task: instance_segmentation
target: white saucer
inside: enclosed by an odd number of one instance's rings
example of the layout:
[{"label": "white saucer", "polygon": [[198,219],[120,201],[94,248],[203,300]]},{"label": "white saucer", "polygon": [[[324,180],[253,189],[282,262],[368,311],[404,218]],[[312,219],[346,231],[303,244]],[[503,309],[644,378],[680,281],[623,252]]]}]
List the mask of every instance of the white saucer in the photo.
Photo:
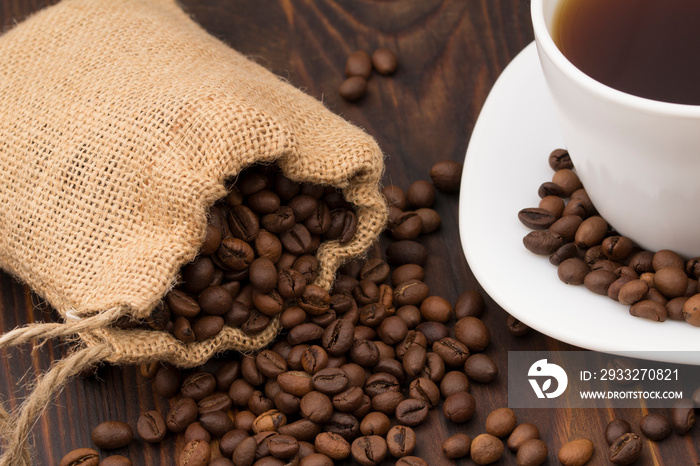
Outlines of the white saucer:
[{"label": "white saucer", "polygon": [[517,212],[526,207],[536,207],[539,201],[537,190],[542,182],[551,180],[553,172],[548,164],[548,155],[555,148],[564,147],[558,128],[552,102],[545,84],[534,42],[523,50],[505,69],[493,87],[480,114],[469,143],[462,180],[459,213],[459,223],[462,246],[471,269],[487,293],[508,312],[531,327],[551,337],[586,349],[675,363],[700,364],[700,329],[683,322],[669,321],[657,323],[629,315],[628,308],[606,297],[593,294],[582,286],[566,285],[558,279],[556,267],[549,263],[548,258],[532,254],[523,246],[522,238],[530,231],[518,221]]}]

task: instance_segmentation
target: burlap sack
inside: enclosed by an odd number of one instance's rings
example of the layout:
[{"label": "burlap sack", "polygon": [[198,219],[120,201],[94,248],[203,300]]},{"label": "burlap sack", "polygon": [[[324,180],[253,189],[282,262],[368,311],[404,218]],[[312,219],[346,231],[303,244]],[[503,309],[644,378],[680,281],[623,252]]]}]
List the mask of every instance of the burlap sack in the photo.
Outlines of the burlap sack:
[{"label": "burlap sack", "polygon": [[329,289],[339,264],[365,250],[384,226],[387,209],[377,187],[383,170],[382,154],[372,138],[326,109],[322,104],[286,83],[206,33],[180,10],[173,0],[68,0],[42,11],[0,37],[0,98],[3,104],[0,121],[0,265],[46,299],[65,321],[39,324],[10,331],[0,338],[0,348],[54,336],[74,338],[79,347],[42,377],[20,411],[13,416],[0,411],[4,452],[0,464],[13,466],[31,462],[25,444],[34,420],[67,378],[99,360],[121,365],[162,359],[182,367],[198,366],[217,352],[230,349],[249,351],[265,346],[278,332],[277,320],[261,335],[250,336],[230,327],[212,340],[184,345],[165,332],[117,330],[108,326],[121,315],[145,318],[174,284],[180,267],[194,258],[205,233],[207,209],[225,194],[224,180],[256,162],[276,162],[287,176],[295,181],[337,186],[356,209],[359,227],[355,238],[344,246],[333,240],[319,247],[320,274],[316,283]]}]

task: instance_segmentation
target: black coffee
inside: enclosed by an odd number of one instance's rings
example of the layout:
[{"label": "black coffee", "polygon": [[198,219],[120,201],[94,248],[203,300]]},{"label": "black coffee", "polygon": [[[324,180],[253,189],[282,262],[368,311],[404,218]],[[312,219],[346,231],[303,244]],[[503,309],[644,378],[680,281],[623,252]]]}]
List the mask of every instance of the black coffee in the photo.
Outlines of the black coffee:
[{"label": "black coffee", "polygon": [[693,0],[568,0],[561,2],[555,17],[552,37],[564,55],[577,67],[585,73],[603,84],[627,93],[659,101],[696,105],[700,104],[700,35],[697,30],[700,23],[700,2]]}]

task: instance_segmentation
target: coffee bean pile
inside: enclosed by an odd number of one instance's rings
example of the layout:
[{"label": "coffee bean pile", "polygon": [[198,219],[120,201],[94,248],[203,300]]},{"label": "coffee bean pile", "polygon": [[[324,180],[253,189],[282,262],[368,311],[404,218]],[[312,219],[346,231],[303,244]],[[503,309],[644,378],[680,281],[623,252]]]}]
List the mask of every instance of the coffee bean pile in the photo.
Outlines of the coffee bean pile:
[{"label": "coffee bean pile", "polygon": [[549,262],[556,266],[560,280],[570,285],[583,285],[594,293],[607,296],[627,306],[631,315],[657,321],[674,320],[685,321],[695,326],[700,326],[700,294],[698,288],[700,273],[700,257],[684,260],[672,250],[646,251],[634,244],[630,238],[618,234],[597,212],[575,172],[568,152],[558,148],[549,155],[549,165],[555,171],[552,179],[540,185],[538,192],[541,199],[538,207],[522,209],[518,214],[519,220],[532,231],[523,238],[524,247],[536,254],[549,256]]},{"label": "coffee bean pile", "polygon": [[358,50],[354,52],[347,58],[345,66],[345,72],[346,78],[339,86],[338,91],[341,97],[347,101],[352,102],[359,100],[367,93],[367,82],[371,75],[373,70],[382,75],[390,75],[394,73],[398,66],[398,60],[396,54],[387,48],[378,48],[371,55],[363,50]]},{"label": "coffee bean pile", "polygon": [[292,182],[274,166],[255,166],[241,173],[226,198],[211,207],[206,235],[199,256],[181,269],[181,283],[166,295],[163,304],[154,311],[147,323],[121,322],[121,326],[147,325],[158,330],[167,330],[184,343],[206,340],[217,335],[225,325],[241,328],[247,334],[256,334],[265,329],[273,317],[290,308],[288,315],[310,315],[329,323],[330,294],[312,283],[317,276],[319,266],[315,254],[321,241],[336,240],[343,244],[354,236],[357,226],[354,210],[335,189]]},{"label": "coffee bean pile", "polygon": [[[324,237],[346,239],[355,223],[351,211],[330,191],[312,187],[280,188],[293,185],[279,173],[269,168],[257,168],[242,175],[225,202],[212,208],[210,228],[198,259],[183,269],[183,283],[168,295],[164,308],[176,317],[164,326],[182,340],[177,320],[190,322],[194,339],[201,338],[196,322],[214,316],[233,326],[232,315],[245,314],[236,325],[278,314],[284,332],[271,347],[253,354],[228,354],[191,371],[157,363],[141,367],[142,374],[151,380],[155,394],[172,400],[169,412],[146,411],[136,421],[137,438],[155,444],[172,434],[181,435],[185,444],[179,455],[178,465],[327,465],[350,458],[360,465],[377,465],[388,459],[407,466],[426,465],[425,461],[413,455],[418,440],[414,428],[425,420],[430,410],[437,409],[452,423],[465,423],[473,417],[477,402],[469,392],[470,382],[489,383],[498,377],[498,367],[484,351],[490,345],[490,332],[480,318],[485,306],[483,297],[476,289],[463,292],[454,304],[430,291],[424,267],[429,252],[419,238],[440,229],[441,216],[432,208],[437,191],[457,192],[462,166],[453,162],[438,162],[431,171],[431,181],[417,180],[405,190],[393,185],[382,189],[392,209],[382,251],[378,244],[367,258],[343,265],[330,293],[311,284],[317,265],[310,254]],[[497,461],[505,452],[504,440],[525,466],[543,464],[548,447],[539,439],[539,430],[530,424],[518,424],[514,411],[504,408],[493,411],[486,420],[484,433],[472,439],[464,433],[448,438],[442,451],[450,460],[468,456],[479,465]],[[108,421],[93,428],[93,445],[109,451],[134,441],[133,429],[121,421]],[[130,464],[126,458],[114,456],[100,462],[97,450],[82,448],[69,453],[60,465]],[[256,261],[267,260],[272,267],[260,267],[265,273],[255,272]],[[318,227],[321,222],[336,225],[335,234]],[[271,293],[279,293],[281,305],[269,305]],[[264,235],[273,246],[262,247],[257,240]],[[282,199],[287,201],[288,215],[280,215]],[[299,229],[291,240],[283,235],[294,229]],[[289,223],[284,231],[277,226],[283,219]],[[236,264],[243,258],[248,274]],[[247,246],[253,251],[246,254],[236,253]],[[333,211],[344,222],[333,221]],[[257,228],[257,237],[245,236]],[[228,237],[236,248],[225,246]],[[308,216],[296,216],[297,211],[308,212]],[[275,202],[261,210],[270,198]]]}]

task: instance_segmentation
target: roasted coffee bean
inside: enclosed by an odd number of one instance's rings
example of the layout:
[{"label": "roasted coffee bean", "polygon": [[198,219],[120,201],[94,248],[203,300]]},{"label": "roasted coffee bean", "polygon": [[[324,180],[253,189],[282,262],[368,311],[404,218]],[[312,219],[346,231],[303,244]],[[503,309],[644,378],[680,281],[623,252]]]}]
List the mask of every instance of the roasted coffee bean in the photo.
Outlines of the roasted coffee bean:
[{"label": "roasted coffee bean", "polygon": [[479,465],[484,465],[493,463],[499,460],[502,456],[504,449],[502,441],[494,436],[487,433],[476,436],[472,441],[470,448],[470,454],[472,461]]},{"label": "roasted coffee bean", "polygon": [[396,461],[395,466],[428,466],[427,462],[421,458],[414,456],[408,456],[401,458]]},{"label": "roasted coffee bean", "polygon": [[394,376],[387,373],[376,373],[367,378],[364,388],[365,393],[372,398],[382,393],[389,391],[393,391],[397,392],[400,391],[400,385],[398,379]]},{"label": "roasted coffee bean", "polygon": [[157,443],[163,440],[167,431],[167,428],[163,416],[158,411],[152,410],[144,413],[138,418],[137,425],[137,431],[140,437],[145,441],[149,443]]},{"label": "roasted coffee bean", "polygon": [[440,401],[440,390],[436,384],[431,380],[425,377],[420,377],[415,379],[410,383],[409,390],[409,395],[411,398],[419,400],[426,404],[431,409],[437,407]]},{"label": "roasted coffee bean", "polygon": [[198,297],[198,303],[202,311],[208,314],[215,315],[223,315],[230,309],[233,303],[233,297],[224,287],[218,286],[209,286],[200,293]]},{"label": "roasted coffee bean", "polygon": [[339,434],[331,432],[322,432],[315,438],[314,445],[318,453],[323,454],[336,461],[342,460],[350,456],[350,444]]},{"label": "roasted coffee bean", "polygon": [[363,339],[354,339],[352,346],[349,352],[349,356],[352,361],[357,364],[364,367],[372,367],[376,365],[380,358],[380,352],[375,342]]},{"label": "roasted coffee bean", "polygon": [[351,414],[339,412],[334,412],[330,419],[325,423],[323,425],[323,431],[332,432],[337,433],[350,442],[359,435],[359,421]]},{"label": "roasted coffee bean", "polygon": [[459,341],[466,345],[470,352],[479,352],[484,350],[490,344],[490,333],[488,329],[482,321],[475,317],[465,317],[458,320],[455,325],[455,338]]},{"label": "roasted coffee bean", "polygon": [[581,216],[576,215],[564,215],[554,222],[549,228],[551,232],[562,237],[563,241],[566,243],[573,242],[577,231],[583,221]]},{"label": "roasted coffee bean", "polygon": [[100,462],[98,466],[132,466],[132,463],[130,459],[124,456],[120,455],[113,455],[107,457]]},{"label": "roasted coffee bean", "polygon": [[444,324],[437,322],[423,322],[416,327],[416,330],[424,335],[426,339],[427,343],[432,344],[440,340],[449,336],[449,329]]},{"label": "roasted coffee bean", "polygon": [[502,438],[510,435],[517,425],[517,419],[515,413],[509,408],[500,408],[491,412],[487,417],[485,423],[485,428],[488,433],[497,437]]},{"label": "roasted coffee bean", "polygon": [[557,273],[560,280],[566,284],[575,285],[580,285],[584,284],[585,277],[589,274],[589,267],[584,261],[576,257],[572,257],[561,262],[557,269]]},{"label": "roasted coffee bean", "polygon": [[301,364],[304,370],[310,374],[313,374],[324,368],[328,365],[328,355],[324,349],[317,345],[312,345],[307,348],[304,351],[301,358]]},{"label": "roasted coffee bean", "polygon": [[187,318],[181,316],[176,318],[173,324],[172,333],[174,337],[181,341],[185,343],[190,343],[195,341],[195,334],[189,321]]},{"label": "roasted coffee bean", "polygon": [[[421,314],[426,321],[431,321],[445,323],[451,319],[453,313],[453,309],[450,303],[444,298],[437,296],[429,296],[424,299],[420,305]],[[408,304],[418,304],[416,303],[405,303]]]},{"label": "roasted coffee bean", "polygon": [[377,330],[378,335],[387,345],[395,345],[404,339],[408,333],[408,326],[404,320],[397,316],[390,316],[382,321]]},{"label": "roasted coffee bean", "polygon": [[608,458],[612,463],[622,465],[628,465],[637,461],[641,456],[643,444],[642,439],[637,435],[633,433],[626,433],[621,436],[610,445],[608,453]]},{"label": "roasted coffee bean", "polygon": [[381,412],[388,415],[394,415],[397,407],[404,399],[404,395],[398,391],[386,391],[371,398],[371,406],[373,410]]},{"label": "roasted coffee bean", "polygon": [[198,413],[196,401],[191,398],[185,397],[178,400],[169,411],[166,420],[166,426],[174,433],[184,432],[188,425],[195,421],[197,418]]},{"label": "roasted coffee bean", "polygon": [[268,259],[274,263],[278,262],[282,253],[282,247],[281,242],[276,235],[266,230],[261,229],[253,244],[256,257],[263,259]]},{"label": "roasted coffee bean", "polygon": [[391,428],[386,435],[386,440],[388,452],[395,458],[400,458],[410,455],[415,449],[417,442],[416,435],[413,429],[409,427],[401,425],[398,425]]},{"label": "roasted coffee bean", "polygon": [[561,447],[558,453],[558,458],[563,466],[581,466],[587,463],[593,455],[594,449],[593,443],[587,439],[577,439],[568,442]]},{"label": "roasted coffee bean", "polygon": [[427,403],[419,399],[409,398],[403,400],[396,406],[395,415],[397,422],[407,426],[416,426],[422,423],[427,416],[429,409]]},{"label": "roasted coffee bean", "polygon": [[332,222],[330,210],[324,202],[318,202],[316,208],[309,218],[305,219],[304,225],[310,234],[315,235],[322,235],[326,233],[331,226],[331,222]]},{"label": "roasted coffee bean", "polygon": [[472,440],[469,435],[463,433],[459,433],[451,436],[443,441],[441,448],[444,456],[449,459],[458,459],[469,455]]},{"label": "roasted coffee bean", "polygon": [[91,440],[98,448],[107,449],[115,449],[123,447],[129,444],[133,439],[133,429],[128,424],[118,421],[106,421],[97,425],[91,432]]},{"label": "roasted coffee bean", "polygon": [[349,321],[342,319],[337,319],[330,324],[324,331],[321,341],[324,349],[332,356],[338,356],[347,353],[352,347],[354,339],[354,325]]},{"label": "roasted coffee bean", "polygon": [[339,87],[338,90],[340,96],[347,101],[352,102],[356,101],[363,97],[367,90],[367,81],[363,78],[359,76],[351,76],[342,82]]},{"label": "roasted coffee bean", "polygon": [[533,230],[544,230],[550,227],[558,218],[550,211],[544,208],[536,207],[538,208],[526,208],[521,210],[518,214],[518,218],[523,225]]},{"label": "roasted coffee bean", "polygon": [[269,350],[263,350],[255,356],[255,363],[259,371],[265,376],[269,378],[274,378],[284,372],[288,369],[285,358],[276,352]]},{"label": "roasted coffee bean", "polygon": [[432,208],[419,208],[414,211],[415,213],[421,220],[422,227],[420,233],[424,235],[429,234],[439,229],[441,225],[442,220],[440,214]]},{"label": "roasted coffee bean", "polygon": [[563,245],[563,238],[550,230],[534,230],[527,234],[523,239],[524,246],[531,252],[538,255],[550,255]]},{"label": "roasted coffee bean", "polygon": [[509,315],[506,322],[506,326],[509,332],[513,335],[518,337],[523,336],[529,333],[530,329],[527,325],[523,323],[513,316]]},{"label": "roasted coffee bean", "polygon": [[324,314],[329,310],[331,298],[329,293],[324,289],[319,286],[311,284],[306,286],[302,295],[297,301],[297,305],[304,310],[308,314],[316,316]]},{"label": "roasted coffee bean", "polygon": [[444,361],[446,365],[453,367],[462,366],[470,354],[466,345],[455,339],[450,337],[446,337],[432,344],[433,352],[437,353]]},{"label": "roasted coffee bean", "polygon": [[372,435],[370,436],[364,436],[356,438],[352,443],[351,450],[353,458],[360,464],[364,466],[375,466],[381,463],[387,455],[387,445],[385,439],[376,435]]},{"label": "roasted coffee bean", "polygon": [[200,307],[196,300],[178,289],[172,289],[164,298],[165,302],[172,313],[176,315],[191,318],[197,316],[201,311]]},{"label": "roasted coffee bean", "polygon": [[274,408],[274,404],[271,400],[267,399],[261,391],[255,390],[248,401],[248,409],[252,412],[257,416]]},{"label": "roasted coffee bean", "polygon": [[425,180],[418,180],[410,184],[406,192],[408,203],[412,208],[428,208],[433,205],[435,198],[435,189],[432,183]]},{"label": "roasted coffee bean", "polygon": [[89,448],[78,448],[67,453],[60,461],[59,466],[98,466],[100,461],[99,454],[96,450]]},{"label": "roasted coffee bean", "polygon": [[447,398],[454,393],[469,391],[469,380],[463,371],[452,371],[445,374],[439,384],[440,392],[443,398]]},{"label": "roasted coffee bean", "polygon": [[277,430],[280,434],[292,436],[299,441],[312,441],[321,430],[321,426],[307,419],[301,419],[282,426]]},{"label": "roasted coffee bean", "polygon": [[291,329],[287,337],[289,343],[293,345],[320,339],[324,332],[323,328],[315,324],[306,322]]},{"label": "roasted coffee bean", "polygon": [[688,278],[684,270],[684,269],[673,267],[663,267],[656,271],[654,275],[654,287],[664,295],[669,298],[674,298],[683,295],[686,291],[688,284]]},{"label": "roasted coffee bean", "polygon": [[584,277],[584,286],[590,291],[594,293],[607,296],[608,290],[610,286],[617,278],[613,272],[608,270],[601,269],[597,270],[593,270]]},{"label": "roasted coffee bean", "polygon": [[229,431],[234,429],[234,423],[227,413],[222,411],[211,411],[213,412],[208,412],[199,416],[199,421],[204,429],[205,429],[215,437],[219,437]]},{"label": "roasted coffee bean", "polygon": [[181,375],[178,369],[171,366],[163,365],[158,370],[153,380],[153,386],[155,393],[164,398],[169,398],[175,395],[180,390]]},{"label": "roasted coffee bean", "polygon": [[219,248],[217,251],[216,256],[223,265],[230,270],[235,271],[246,271],[255,258],[253,250],[249,244],[242,239],[231,237],[227,237],[222,240]]},{"label": "roasted coffee bean", "polygon": [[348,381],[348,377],[342,369],[336,368],[325,368],[315,373],[312,378],[313,388],[328,395],[333,395],[342,392],[347,387]]},{"label": "roasted coffee bean", "polygon": [[259,217],[248,207],[244,205],[236,205],[230,209],[227,217],[228,225],[234,237],[250,243],[257,237],[260,227]]},{"label": "roasted coffee bean", "polygon": [[421,217],[414,212],[404,212],[393,219],[390,229],[393,238],[397,240],[411,240],[417,238],[421,233],[423,229],[423,223]]},{"label": "roasted coffee bean", "polygon": [[485,306],[484,297],[476,290],[466,290],[459,295],[454,308],[455,317],[458,319],[465,317],[480,317],[483,313]]},{"label": "roasted coffee bean", "polygon": [[225,322],[223,318],[219,316],[210,315],[199,318],[195,321],[191,329],[194,331],[196,341],[203,341],[213,337],[219,334],[225,324]]},{"label": "roasted coffee bean", "polygon": [[462,164],[459,162],[448,160],[438,162],[431,167],[430,173],[430,177],[436,189],[442,192],[451,193],[458,192],[461,184]]},{"label": "roasted coffee bean", "polygon": [[655,441],[661,441],[670,435],[671,431],[671,426],[667,417],[657,413],[649,413],[643,417],[640,422],[640,429],[644,436]]},{"label": "roasted coffee bean", "polygon": [[554,149],[550,154],[548,160],[549,166],[555,171],[566,168],[569,169],[573,169],[574,167],[569,154],[567,150],[563,149]]},{"label": "roasted coffee bean", "polygon": [[242,430],[246,432],[252,432],[252,426],[254,419],[258,416],[250,410],[244,410],[237,413],[234,420],[235,428]]},{"label": "roasted coffee bean", "polygon": [[191,398],[196,401],[198,401],[213,394],[216,389],[216,379],[212,374],[205,372],[195,372],[188,376],[182,383],[181,392],[183,396]]},{"label": "roasted coffee bean", "polygon": [[253,431],[256,435],[262,432],[277,431],[279,427],[287,423],[287,417],[277,409],[272,409],[259,415],[253,422]]},{"label": "roasted coffee bean", "polygon": [[559,267],[565,260],[570,259],[576,257],[578,253],[578,249],[574,243],[564,243],[561,247],[551,254],[549,258],[549,262],[553,265]]},{"label": "roasted coffee bean", "polygon": [[480,353],[471,355],[465,362],[464,367],[464,371],[470,379],[482,383],[490,383],[498,376],[498,367],[490,357],[484,354]]},{"label": "roasted coffee bean", "polygon": [[518,424],[509,436],[506,445],[512,451],[518,451],[521,445],[532,439],[539,439],[539,429],[534,424],[528,423]]},{"label": "roasted coffee bean", "polygon": [[684,435],[690,431],[695,422],[694,405],[693,401],[690,399],[682,399],[675,401],[671,409],[671,423],[675,432],[680,435]]},{"label": "roasted coffee bean", "polygon": [[[284,234],[290,230],[295,226],[295,217],[293,209],[288,206],[281,206],[276,212],[264,215],[262,218],[260,223],[265,230],[277,234]],[[280,244],[282,243],[281,238],[279,238]]]},{"label": "roasted coffee bean", "polygon": [[631,305],[642,300],[647,294],[649,290],[647,283],[640,279],[634,279],[622,286],[618,294],[618,301],[622,304]]},{"label": "roasted coffee bean", "polygon": [[473,417],[475,410],[476,404],[473,396],[466,392],[456,392],[445,398],[443,405],[443,414],[451,421],[455,423],[462,423],[467,421]]},{"label": "roasted coffee bean", "polygon": [[424,282],[417,280],[409,280],[409,281],[402,283],[395,287],[393,298],[397,306],[412,305],[420,305],[429,295],[429,288]]},{"label": "roasted coffee bean", "polygon": [[592,216],[583,221],[576,232],[574,240],[576,244],[579,248],[589,248],[593,246],[600,245],[605,237],[608,229],[608,224],[601,216]]},{"label": "roasted coffee bean", "polygon": [[412,240],[402,240],[400,241],[395,241],[388,246],[385,251],[388,263],[396,265],[413,264],[424,265],[427,260],[428,254],[427,249],[421,244]]},{"label": "roasted coffee bean", "polygon": [[539,187],[537,192],[539,197],[542,198],[551,195],[562,197],[564,197],[564,192],[562,188],[555,183],[549,181],[541,184]]},{"label": "roasted coffee bean", "polygon": [[278,194],[269,189],[264,189],[249,196],[246,200],[247,206],[253,211],[258,214],[268,214],[277,211],[281,204],[281,200]]},{"label": "roasted coffee bean", "polygon": [[517,452],[516,459],[518,466],[538,466],[544,464],[547,459],[549,451],[545,442],[539,439],[529,439],[523,443]]},{"label": "roasted coffee bean", "polygon": [[379,74],[386,75],[394,74],[398,66],[398,60],[394,52],[386,48],[378,48],[371,54],[371,62],[373,67]]},{"label": "roasted coffee bean", "polygon": [[211,434],[202,426],[200,422],[194,422],[189,425],[185,431],[184,437],[185,444],[193,440],[199,440],[209,443],[211,440]]},{"label": "roasted coffee bean", "polygon": [[[215,269],[213,262],[209,257],[201,256],[182,267],[181,272],[184,288],[193,293],[198,293],[210,285],[214,277]],[[170,301],[166,298],[166,303],[171,307]]]},{"label": "roasted coffee bean", "polygon": [[359,281],[357,287],[353,291],[353,295],[358,304],[362,306],[368,305],[377,302],[379,298],[379,289],[378,285],[374,282],[368,279],[364,279]]},{"label": "roasted coffee bean", "polygon": [[360,431],[364,436],[374,435],[385,436],[388,432],[391,426],[391,422],[389,418],[386,414],[379,412],[371,412],[364,417],[360,425]]},{"label": "roasted coffee bean", "polygon": [[230,326],[235,327],[239,326],[250,319],[251,315],[251,310],[244,304],[238,301],[234,300],[233,304],[223,317],[224,317],[225,323]]},{"label": "roasted coffee bean", "polygon": [[363,50],[357,50],[349,55],[346,61],[345,68],[345,75],[349,77],[352,76],[359,76],[367,80],[370,76],[372,71],[372,61],[369,54]]},{"label": "roasted coffee bean", "polygon": [[415,280],[422,281],[425,275],[423,267],[419,265],[415,264],[407,264],[397,267],[391,274],[391,282],[396,285],[406,282],[410,280]]},{"label": "roasted coffee bean", "polygon": [[239,378],[241,373],[240,365],[240,361],[236,360],[231,360],[222,365],[215,373],[214,375],[216,382],[216,390],[227,392],[233,381]]},{"label": "roasted coffee bean", "polygon": [[296,456],[300,449],[299,441],[292,437],[287,435],[283,435],[274,435],[266,440],[270,454],[276,458],[281,459],[288,460]]},{"label": "roasted coffee bean", "polygon": [[363,401],[364,391],[358,387],[351,387],[333,396],[332,403],[335,409],[342,412],[352,413],[360,407]]},{"label": "roasted coffee bean", "polygon": [[629,313],[636,317],[640,317],[660,322],[665,321],[668,315],[665,304],[650,299],[646,299],[633,304],[630,308]]},{"label": "roasted coffee bean", "polygon": [[437,354],[433,352],[428,352],[426,355],[426,363],[422,372],[418,375],[421,377],[426,377],[436,383],[440,382],[445,373],[445,364],[442,358]]},{"label": "roasted coffee bean", "polygon": [[252,466],[255,459],[255,454],[257,447],[257,443],[255,437],[247,437],[238,443],[233,452],[232,457],[237,459],[236,460],[235,466]]},{"label": "roasted coffee bean", "polygon": [[318,453],[313,453],[309,455],[302,458],[299,464],[301,466],[333,466],[334,462],[328,456]]},{"label": "roasted coffee bean", "polygon": [[222,457],[220,457],[213,460],[209,463],[209,466],[235,466],[233,462],[230,459]]},{"label": "roasted coffee bean", "polygon": [[551,196],[546,196],[541,199],[537,207],[547,211],[553,215],[557,219],[561,217],[565,207],[565,202],[561,197],[555,196],[549,195]]}]

